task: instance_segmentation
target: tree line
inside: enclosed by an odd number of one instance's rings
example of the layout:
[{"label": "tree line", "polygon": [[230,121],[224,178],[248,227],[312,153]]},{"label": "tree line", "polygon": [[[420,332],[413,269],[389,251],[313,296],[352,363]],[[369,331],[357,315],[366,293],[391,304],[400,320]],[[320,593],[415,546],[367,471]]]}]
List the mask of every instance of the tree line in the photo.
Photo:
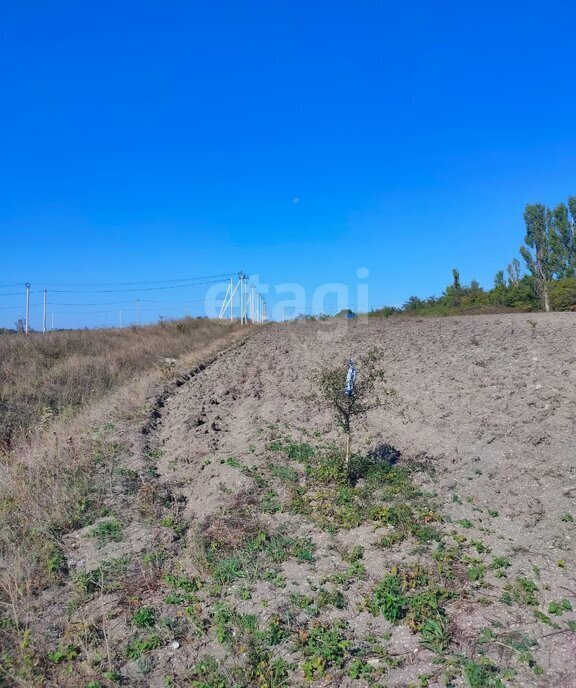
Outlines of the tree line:
[{"label": "tree line", "polygon": [[543,310],[547,312],[576,309],[576,196],[571,196],[566,203],[559,203],[553,210],[542,204],[527,204],[524,211],[525,233],[524,242],[520,248],[520,255],[524,263],[524,268],[518,258],[514,258],[504,270],[499,270],[495,275],[493,288],[485,291],[475,279],[468,285],[462,285],[458,269],[453,268],[452,281],[440,297],[433,296],[423,299],[413,295],[399,308],[388,306],[374,310],[369,314],[375,316],[387,316],[399,313],[429,315],[443,315],[490,312]]}]

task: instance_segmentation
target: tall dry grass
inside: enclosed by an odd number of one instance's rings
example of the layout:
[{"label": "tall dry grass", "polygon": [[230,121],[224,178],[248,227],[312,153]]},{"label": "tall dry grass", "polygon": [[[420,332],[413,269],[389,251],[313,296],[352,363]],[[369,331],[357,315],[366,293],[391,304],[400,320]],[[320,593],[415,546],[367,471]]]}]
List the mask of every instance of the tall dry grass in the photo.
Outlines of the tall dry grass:
[{"label": "tall dry grass", "polygon": [[[28,336],[0,335],[0,413],[4,450],[0,452],[0,645],[10,653],[0,656],[0,687],[9,671],[27,672],[26,664],[34,654],[26,631],[35,616],[33,600],[42,589],[66,577],[66,562],[62,544],[66,534],[89,523],[98,516],[112,485],[112,471],[122,453],[128,449],[108,427],[123,425],[137,436],[146,416],[149,399],[179,371],[190,370],[212,358],[244,335],[238,326],[216,321],[187,319],[183,321],[146,327],[119,330],[75,331]],[[166,358],[178,359],[177,366],[166,365]]]},{"label": "tall dry grass", "polygon": [[202,348],[231,331],[235,326],[223,321],[190,318],[183,320],[142,327],[119,329],[79,330],[26,335],[0,334],[0,451],[7,451],[19,440],[44,427],[56,417],[72,415],[88,402],[101,398],[128,380],[156,365],[162,365],[165,358],[175,358]]}]

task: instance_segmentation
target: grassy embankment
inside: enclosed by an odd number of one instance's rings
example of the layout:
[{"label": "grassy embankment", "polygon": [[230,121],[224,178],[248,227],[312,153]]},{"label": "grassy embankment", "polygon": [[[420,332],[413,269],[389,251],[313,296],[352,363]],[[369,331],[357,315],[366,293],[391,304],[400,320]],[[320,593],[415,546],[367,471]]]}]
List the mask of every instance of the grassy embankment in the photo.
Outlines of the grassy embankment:
[{"label": "grassy embankment", "polygon": [[34,662],[27,629],[30,613],[29,603],[35,594],[59,579],[66,567],[61,540],[68,534],[99,516],[112,480],[115,446],[105,439],[113,417],[139,421],[148,400],[169,380],[190,370],[229,345],[241,335],[238,326],[218,321],[186,319],[179,321],[137,328],[70,331],[27,335],[0,335],[0,553],[0,635],[5,652],[14,639],[21,650],[20,661],[28,656]]}]

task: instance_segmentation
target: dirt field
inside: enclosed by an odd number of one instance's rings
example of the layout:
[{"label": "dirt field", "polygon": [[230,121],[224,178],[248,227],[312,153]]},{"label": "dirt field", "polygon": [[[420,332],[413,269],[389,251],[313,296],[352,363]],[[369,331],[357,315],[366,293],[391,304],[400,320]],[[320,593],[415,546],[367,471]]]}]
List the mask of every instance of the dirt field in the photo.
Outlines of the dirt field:
[{"label": "dirt field", "polygon": [[[114,671],[128,686],[365,686],[576,687],[576,554],[576,451],[573,444],[576,413],[576,315],[571,313],[303,323],[269,326],[157,397],[141,434],[128,424],[115,429],[113,442],[123,441],[123,486],[109,503],[121,535],[96,539],[92,531],[110,515],[64,539],[70,579],[36,603],[35,630],[52,651],[67,644],[78,648],[77,657],[51,662],[46,685],[114,685]],[[343,444],[328,409],[311,398],[310,374],[321,365],[360,357],[375,345],[382,348],[386,381],[380,387],[396,391],[385,404],[371,411],[353,434],[353,451],[361,458],[380,447],[379,456],[393,460],[361,472],[352,487],[327,477],[330,443]],[[101,629],[94,643],[70,640],[78,623]],[[103,572],[120,559],[126,563],[115,585],[105,586]],[[79,668],[76,676],[63,670],[75,660]],[[128,476],[136,476],[132,491],[125,486]],[[96,569],[101,582],[86,583]],[[49,618],[52,632],[41,631]]]}]

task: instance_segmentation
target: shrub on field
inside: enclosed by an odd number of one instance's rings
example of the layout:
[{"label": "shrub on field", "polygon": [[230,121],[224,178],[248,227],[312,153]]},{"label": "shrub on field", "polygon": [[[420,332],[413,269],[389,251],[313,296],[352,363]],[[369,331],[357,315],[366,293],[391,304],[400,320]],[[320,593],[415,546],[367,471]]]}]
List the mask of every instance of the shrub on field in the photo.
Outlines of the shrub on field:
[{"label": "shrub on field", "polygon": [[[354,419],[365,414],[382,403],[381,399],[376,388],[378,382],[385,383],[385,372],[379,365],[383,354],[382,350],[375,347],[359,359],[358,376],[354,383],[350,394],[345,390],[347,369],[345,365],[326,366],[316,371],[312,377],[315,399],[330,409],[337,426],[344,434],[346,441],[345,451],[343,457],[343,470],[348,477],[351,452],[352,425]],[[387,396],[394,394],[392,389],[385,388],[380,390]]]},{"label": "shrub on field", "polygon": [[566,278],[564,279],[552,282],[549,286],[549,290],[550,304],[553,311],[567,311],[572,309],[576,304],[576,278]]}]

